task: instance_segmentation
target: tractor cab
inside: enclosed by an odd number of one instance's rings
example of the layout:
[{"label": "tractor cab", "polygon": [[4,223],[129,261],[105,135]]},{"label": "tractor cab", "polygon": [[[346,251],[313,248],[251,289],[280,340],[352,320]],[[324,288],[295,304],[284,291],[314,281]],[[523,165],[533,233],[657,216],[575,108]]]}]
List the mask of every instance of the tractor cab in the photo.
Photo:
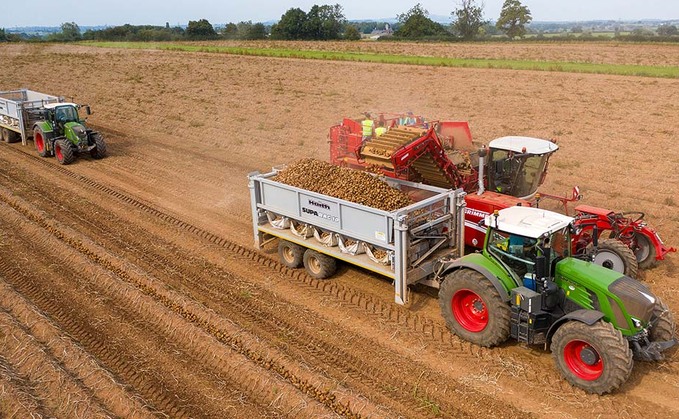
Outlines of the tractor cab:
[{"label": "tractor cab", "polygon": [[531,199],[536,193],[539,186],[544,182],[550,156],[559,148],[554,142],[537,138],[517,136],[508,136],[496,139],[490,142],[489,146],[488,179],[488,190],[523,199]]},{"label": "tractor cab", "polygon": [[[78,111],[81,106],[73,103],[62,102],[64,103],[54,103],[43,105],[47,112],[46,119],[51,122],[58,132],[63,136],[68,123],[74,123],[80,125],[82,122]],[[89,110],[89,106],[85,108]]]}]

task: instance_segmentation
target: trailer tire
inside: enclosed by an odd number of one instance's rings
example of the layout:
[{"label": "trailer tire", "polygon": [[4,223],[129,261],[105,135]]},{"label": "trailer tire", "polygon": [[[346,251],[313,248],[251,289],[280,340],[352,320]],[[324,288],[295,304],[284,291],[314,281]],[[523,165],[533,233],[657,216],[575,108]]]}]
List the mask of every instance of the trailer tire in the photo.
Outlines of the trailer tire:
[{"label": "trailer tire", "polygon": [[[672,340],[675,335],[675,322],[672,313],[663,301],[656,297],[656,304],[654,308],[651,320],[654,324],[649,333],[649,340],[652,342],[664,342]],[[667,357],[671,356],[676,351],[677,347],[676,345],[662,353]]]},{"label": "trailer tire", "polygon": [[611,323],[600,320],[590,326],[579,321],[569,321],[562,325],[554,334],[551,345],[552,353],[557,367],[565,379],[573,385],[582,389],[589,393],[603,394],[616,390],[629,378],[633,365],[633,356],[628,342],[619,330],[615,329]]},{"label": "trailer tire", "polygon": [[59,163],[63,165],[67,165],[71,163],[75,160],[75,156],[73,148],[71,144],[67,139],[61,139],[54,142],[54,152],[57,159]]},{"label": "trailer tire", "polygon": [[35,145],[36,149],[38,153],[41,157],[49,157],[52,155],[48,149],[47,144],[48,139],[40,127],[36,126],[34,130],[33,141]]},{"label": "trailer tire", "polygon": [[97,146],[89,152],[91,156],[96,159],[100,159],[106,156],[107,152],[106,148],[106,144],[103,138],[100,133],[93,133],[91,137],[92,142]]},{"label": "trailer tire", "polygon": [[594,263],[615,271],[622,273],[632,278],[637,278],[639,268],[636,257],[631,249],[618,239],[604,239],[599,241],[593,260]]},{"label": "trailer tire", "polygon": [[481,346],[491,347],[500,344],[508,338],[510,333],[510,321],[511,311],[509,306],[502,298],[495,286],[483,274],[471,269],[458,269],[447,275],[439,290],[439,303],[443,317],[449,329],[456,335],[465,340]]},{"label": "trailer tire", "polygon": [[17,133],[7,128],[2,128],[0,133],[0,137],[2,137],[2,141],[9,143],[13,143],[18,141],[18,138]]},{"label": "trailer tire", "polygon": [[303,247],[285,240],[280,240],[278,247],[278,253],[282,264],[290,268],[299,268],[303,266],[303,261],[305,248]]},{"label": "trailer tire", "polygon": [[303,263],[308,274],[315,279],[326,279],[333,275],[337,269],[336,259],[311,249],[307,249],[304,253],[303,259]]}]

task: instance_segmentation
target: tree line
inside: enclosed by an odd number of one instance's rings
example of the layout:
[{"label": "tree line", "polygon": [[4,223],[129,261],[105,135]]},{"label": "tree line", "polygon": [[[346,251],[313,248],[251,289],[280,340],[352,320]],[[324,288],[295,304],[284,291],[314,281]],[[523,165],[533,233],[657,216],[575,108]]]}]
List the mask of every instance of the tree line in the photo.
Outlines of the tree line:
[{"label": "tree line", "polygon": [[[428,11],[419,3],[403,13],[397,15],[397,23],[393,25],[383,22],[349,22],[346,18],[341,5],[314,5],[306,12],[299,8],[290,8],[283,14],[278,22],[270,26],[249,21],[227,24],[217,29],[206,19],[190,21],[185,28],[177,26],[125,25],[95,30],[88,30],[83,33],[74,21],[61,24],[61,31],[38,40],[61,42],[86,40],[109,41],[164,41],[228,39],[233,40],[277,39],[282,40],[357,40],[375,30],[381,31],[396,39],[413,40],[471,40],[504,34],[508,39],[523,38],[527,33],[532,17],[530,10],[518,0],[505,0],[498,18],[493,24],[484,18],[484,5],[476,0],[459,0],[458,5],[451,13],[451,25],[444,25],[430,19]],[[676,25],[661,25],[656,32],[639,30],[627,36],[631,40],[648,40],[653,37],[665,40],[676,40],[679,36]],[[15,34],[8,34],[4,29],[0,29],[0,42],[23,40]],[[571,33],[577,33],[578,27],[574,27]],[[616,33],[616,38],[625,39]]]}]

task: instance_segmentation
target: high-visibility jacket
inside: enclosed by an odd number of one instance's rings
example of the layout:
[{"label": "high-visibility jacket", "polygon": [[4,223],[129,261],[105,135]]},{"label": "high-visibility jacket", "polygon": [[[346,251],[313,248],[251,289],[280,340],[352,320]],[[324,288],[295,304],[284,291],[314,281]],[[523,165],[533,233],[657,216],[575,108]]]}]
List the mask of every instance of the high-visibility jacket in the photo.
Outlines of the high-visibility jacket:
[{"label": "high-visibility jacket", "polygon": [[380,137],[382,135],[387,131],[387,128],[380,126],[375,129],[375,133],[376,137]]},{"label": "high-visibility jacket", "polygon": [[374,121],[370,119],[366,119],[362,121],[362,136],[365,137],[371,137],[373,132],[374,122]]}]

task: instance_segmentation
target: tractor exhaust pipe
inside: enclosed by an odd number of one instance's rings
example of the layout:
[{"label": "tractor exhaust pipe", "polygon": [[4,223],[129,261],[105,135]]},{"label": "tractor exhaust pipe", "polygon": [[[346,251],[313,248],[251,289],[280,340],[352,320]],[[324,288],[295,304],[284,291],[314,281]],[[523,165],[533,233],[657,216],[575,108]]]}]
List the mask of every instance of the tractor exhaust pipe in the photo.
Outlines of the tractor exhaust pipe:
[{"label": "tractor exhaust pipe", "polygon": [[478,182],[478,188],[477,195],[481,195],[485,192],[484,179],[485,161],[485,157],[487,153],[487,149],[484,147],[480,148],[478,152],[479,158]]}]

